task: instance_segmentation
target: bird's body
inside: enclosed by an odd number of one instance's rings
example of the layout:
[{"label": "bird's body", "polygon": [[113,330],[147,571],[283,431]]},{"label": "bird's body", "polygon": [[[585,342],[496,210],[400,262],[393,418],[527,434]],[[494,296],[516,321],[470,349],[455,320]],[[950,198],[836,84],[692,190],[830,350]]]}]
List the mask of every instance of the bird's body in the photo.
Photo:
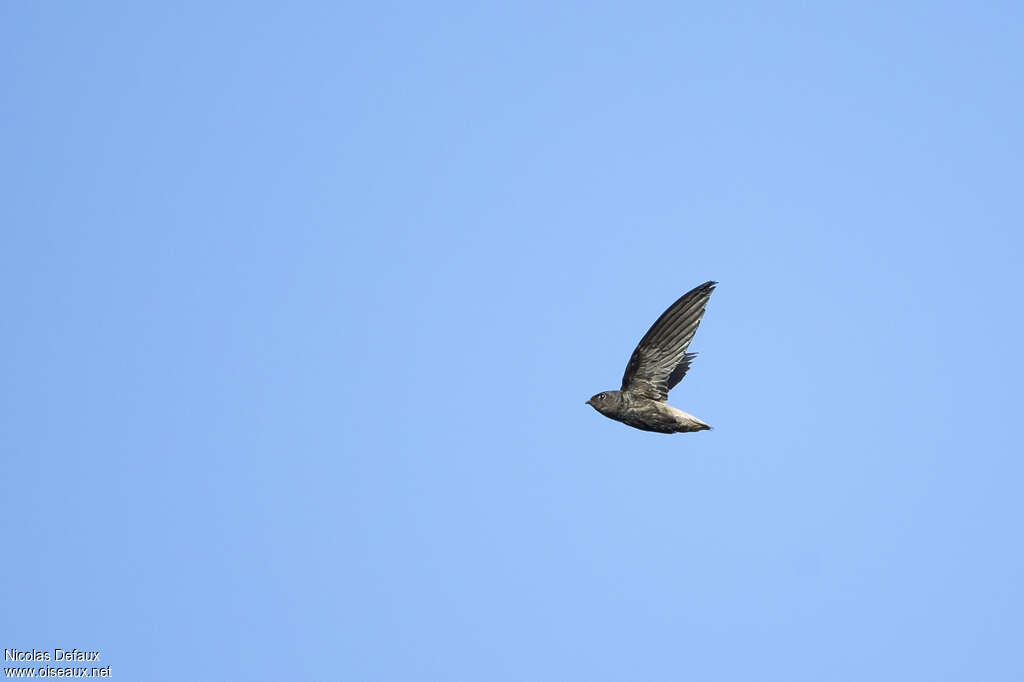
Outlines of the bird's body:
[{"label": "bird's body", "polygon": [[668,391],[682,379],[696,354],[685,352],[702,318],[708,300],[715,286],[716,282],[706,282],[681,297],[661,315],[637,346],[627,366],[620,390],[601,392],[586,402],[603,415],[638,429],[662,433],[691,432],[712,428],[696,417],[665,403]]},{"label": "bird's body", "polygon": [[594,406],[601,414],[638,429],[662,433],[690,432],[710,429],[711,427],[696,417],[665,403],[619,391],[609,391],[604,394],[609,397]]}]

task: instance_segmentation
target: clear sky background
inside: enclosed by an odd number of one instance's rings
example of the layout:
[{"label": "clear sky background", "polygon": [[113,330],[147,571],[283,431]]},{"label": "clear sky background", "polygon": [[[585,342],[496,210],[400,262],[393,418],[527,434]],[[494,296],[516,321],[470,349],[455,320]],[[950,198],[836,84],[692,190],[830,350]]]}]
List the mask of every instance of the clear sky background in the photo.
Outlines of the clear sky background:
[{"label": "clear sky background", "polygon": [[[97,649],[117,680],[986,680],[1024,680],[1024,455],[1020,444],[1024,194],[1024,10],[1019,3],[53,3],[5,2],[0,9],[0,104],[3,321],[0,647]],[[670,436],[640,432],[601,417],[583,401],[617,385],[634,344],[671,301],[708,278],[720,282],[691,348],[701,354],[669,402],[714,425],[713,432]]]}]

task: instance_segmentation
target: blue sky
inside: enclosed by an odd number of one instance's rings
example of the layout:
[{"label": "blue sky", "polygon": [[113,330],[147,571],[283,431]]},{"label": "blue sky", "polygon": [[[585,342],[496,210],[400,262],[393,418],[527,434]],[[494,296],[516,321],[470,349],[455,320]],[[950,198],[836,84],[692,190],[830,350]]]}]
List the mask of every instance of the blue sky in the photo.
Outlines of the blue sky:
[{"label": "blue sky", "polygon": [[[138,680],[1022,680],[1024,624],[1020,424],[1024,120],[1021,7],[1010,3],[732,3],[298,4],[6,3],[0,10],[4,292],[1,531],[4,550],[0,647],[98,649],[114,678]],[[715,426],[713,432],[668,436],[640,432],[600,417],[583,401],[617,385],[633,345],[674,298],[709,278],[720,282],[691,348],[701,354],[669,401]]]}]

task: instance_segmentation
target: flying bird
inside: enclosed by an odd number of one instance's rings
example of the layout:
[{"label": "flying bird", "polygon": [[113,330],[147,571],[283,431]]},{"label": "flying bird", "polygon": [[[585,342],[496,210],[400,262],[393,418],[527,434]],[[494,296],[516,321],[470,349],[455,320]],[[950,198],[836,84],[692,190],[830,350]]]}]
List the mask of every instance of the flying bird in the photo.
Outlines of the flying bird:
[{"label": "flying bird", "polygon": [[669,392],[685,375],[696,353],[688,353],[687,349],[704,314],[706,305],[717,283],[710,281],[696,287],[673,303],[655,322],[638,344],[627,365],[620,390],[600,392],[585,402],[603,415],[638,429],[662,433],[693,432],[712,428],[696,417],[665,403]]}]

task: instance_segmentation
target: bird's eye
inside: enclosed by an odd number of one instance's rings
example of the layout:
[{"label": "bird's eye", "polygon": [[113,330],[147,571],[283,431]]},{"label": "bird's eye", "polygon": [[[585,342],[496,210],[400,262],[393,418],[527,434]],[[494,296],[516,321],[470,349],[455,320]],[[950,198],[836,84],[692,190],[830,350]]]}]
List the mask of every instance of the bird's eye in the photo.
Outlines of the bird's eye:
[{"label": "bird's eye", "polygon": [[606,398],[606,394],[603,393],[598,396],[600,400],[605,400]]}]

